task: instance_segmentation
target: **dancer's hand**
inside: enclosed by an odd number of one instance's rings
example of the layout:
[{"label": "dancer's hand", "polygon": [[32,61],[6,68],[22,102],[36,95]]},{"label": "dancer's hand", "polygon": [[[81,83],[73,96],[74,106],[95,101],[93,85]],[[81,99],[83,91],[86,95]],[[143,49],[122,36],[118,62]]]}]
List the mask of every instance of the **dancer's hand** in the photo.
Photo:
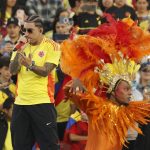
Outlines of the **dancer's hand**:
[{"label": "dancer's hand", "polygon": [[80,98],[82,94],[86,91],[86,89],[81,82],[77,79],[73,80],[72,80],[65,85],[64,90],[65,94],[65,98],[64,98],[66,102],[68,99],[75,99]]},{"label": "dancer's hand", "polygon": [[69,86],[65,86],[64,91],[65,91],[65,95],[64,100],[66,102],[69,100],[75,101],[80,99],[82,94],[84,94],[79,91],[75,93],[77,94],[74,94],[70,92],[69,93],[70,87]]},{"label": "dancer's hand", "polygon": [[86,90],[86,88],[85,87],[79,79],[76,78],[72,80],[72,83],[70,87],[69,92],[74,93],[72,94],[76,94],[78,92],[84,93]]}]

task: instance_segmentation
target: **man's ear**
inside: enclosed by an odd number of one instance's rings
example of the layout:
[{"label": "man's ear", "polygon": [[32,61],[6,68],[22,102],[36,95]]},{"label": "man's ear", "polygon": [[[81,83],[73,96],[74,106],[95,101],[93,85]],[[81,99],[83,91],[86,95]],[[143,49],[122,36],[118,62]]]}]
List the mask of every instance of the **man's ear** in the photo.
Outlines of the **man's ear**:
[{"label": "man's ear", "polygon": [[39,28],[41,34],[42,32],[43,34],[43,28]]}]

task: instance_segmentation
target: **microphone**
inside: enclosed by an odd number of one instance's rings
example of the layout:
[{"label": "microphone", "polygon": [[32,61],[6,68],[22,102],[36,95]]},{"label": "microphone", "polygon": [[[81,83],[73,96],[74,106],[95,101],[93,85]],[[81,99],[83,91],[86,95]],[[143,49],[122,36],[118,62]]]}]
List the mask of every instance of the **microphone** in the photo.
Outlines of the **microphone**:
[{"label": "microphone", "polygon": [[20,50],[22,46],[24,46],[27,42],[26,38],[23,37],[22,39],[18,41],[18,42],[14,47],[13,51],[19,51]]}]

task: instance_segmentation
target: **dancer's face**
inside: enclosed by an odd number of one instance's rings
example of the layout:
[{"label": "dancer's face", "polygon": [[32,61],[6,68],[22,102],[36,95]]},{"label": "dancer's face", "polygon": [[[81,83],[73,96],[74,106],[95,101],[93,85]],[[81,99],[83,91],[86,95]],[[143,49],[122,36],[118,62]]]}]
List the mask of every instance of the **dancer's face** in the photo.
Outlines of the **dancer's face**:
[{"label": "dancer's face", "polygon": [[119,82],[114,92],[114,95],[117,102],[121,104],[128,104],[131,98],[132,93],[130,84],[127,82],[123,80]]}]

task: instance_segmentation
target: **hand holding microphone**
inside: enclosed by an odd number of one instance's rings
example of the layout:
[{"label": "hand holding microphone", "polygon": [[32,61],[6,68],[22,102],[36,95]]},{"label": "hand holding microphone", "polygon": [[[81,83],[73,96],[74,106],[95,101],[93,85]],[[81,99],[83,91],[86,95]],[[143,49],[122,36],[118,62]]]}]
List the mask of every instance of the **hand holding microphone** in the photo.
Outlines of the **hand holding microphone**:
[{"label": "hand holding microphone", "polygon": [[22,37],[21,38],[18,42],[14,47],[13,51],[21,51],[23,47],[27,42],[27,40],[24,36]]},{"label": "hand holding microphone", "polygon": [[28,64],[29,62],[30,64],[30,60],[26,57],[24,52],[23,51],[26,46],[27,42],[27,40],[24,36],[22,37],[21,38],[18,42],[14,47],[13,51],[17,51],[17,54],[19,54],[19,63],[22,65],[27,66]]},{"label": "hand holding microphone", "polygon": [[27,67],[29,67],[32,63],[32,58],[30,54],[28,58],[23,51],[26,46],[27,42],[27,39],[23,36],[18,42],[15,46],[13,51],[17,51],[17,52],[19,55],[19,63],[24,66]]}]

